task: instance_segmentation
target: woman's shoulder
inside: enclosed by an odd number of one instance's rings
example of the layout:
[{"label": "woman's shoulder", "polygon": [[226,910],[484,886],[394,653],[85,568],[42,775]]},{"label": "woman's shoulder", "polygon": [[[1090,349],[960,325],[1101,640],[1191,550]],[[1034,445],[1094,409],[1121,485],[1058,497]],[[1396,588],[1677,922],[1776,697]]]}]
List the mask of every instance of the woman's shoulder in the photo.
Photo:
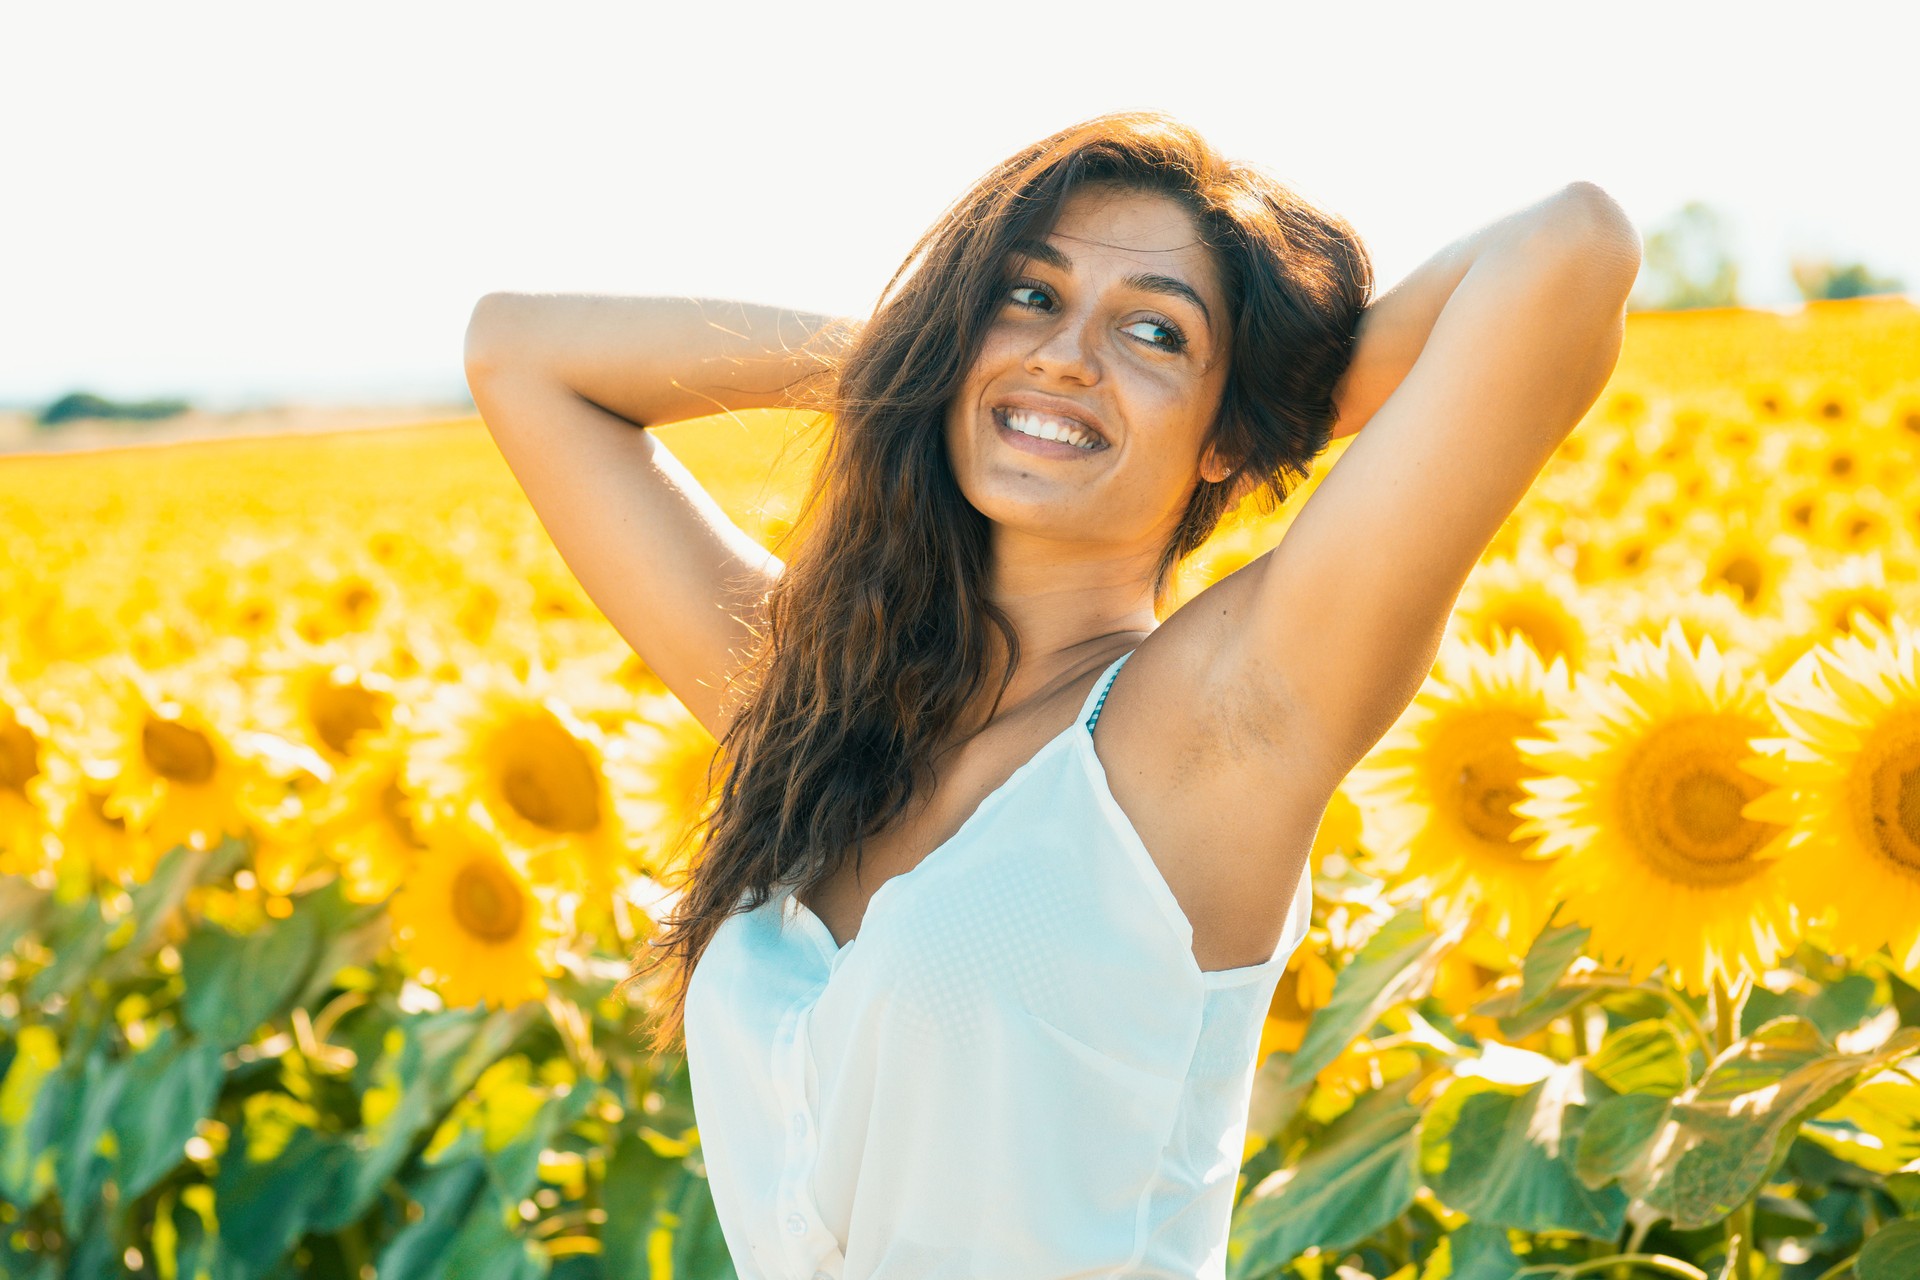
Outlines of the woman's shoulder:
[{"label": "woman's shoulder", "polygon": [[1286,922],[1305,851],[1339,779],[1315,762],[1316,746],[1298,741],[1284,705],[1235,680],[1218,647],[1224,643],[1213,617],[1187,605],[1142,642],[1113,678],[1091,744],[1112,798],[1130,822],[1194,930],[1194,954],[1203,969],[1220,970],[1258,962],[1270,956]]}]

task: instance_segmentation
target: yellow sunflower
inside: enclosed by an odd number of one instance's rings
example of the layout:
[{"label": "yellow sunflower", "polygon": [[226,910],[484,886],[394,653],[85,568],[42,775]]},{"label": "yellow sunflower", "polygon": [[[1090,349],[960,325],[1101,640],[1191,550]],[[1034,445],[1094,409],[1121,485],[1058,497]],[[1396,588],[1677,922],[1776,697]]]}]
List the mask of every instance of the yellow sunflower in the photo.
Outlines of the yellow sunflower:
[{"label": "yellow sunflower", "polygon": [[304,563],[269,555],[201,557],[185,568],[196,575],[180,593],[180,602],[214,634],[239,640],[254,648],[267,648],[280,643],[291,627],[290,606],[308,570]]},{"label": "yellow sunflower", "polygon": [[1863,552],[1869,549],[1878,551],[1892,544],[1901,532],[1905,516],[1898,503],[1872,488],[1861,487],[1853,490],[1831,514],[1830,535],[1834,545],[1845,550]]},{"label": "yellow sunflower", "polygon": [[48,864],[49,823],[35,782],[43,776],[43,760],[50,747],[51,729],[45,717],[30,703],[28,694],[7,673],[4,655],[0,655],[0,874],[32,876]]},{"label": "yellow sunflower", "polygon": [[1689,646],[1698,649],[1704,637],[1711,636],[1718,651],[1730,660],[1749,661],[1757,638],[1755,624],[1732,590],[1681,586],[1678,582],[1638,581],[1622,586],[1618,614],[1607,627],[1613,638],[1639,637],[1656,644],[1669,623],[1677,622]]},{"label": "yellow sunflower", "polygon": [[392,643],[383,636],[370,633],[344,636],[318,644],[294,639],[261,653],[246,681],[252,724],[261,731],[311,748],[335,767],[347,762],[360,735],[376,733],[390,723],[398,694],[397,681],[381,669]]},{"label": "yellow sunflower", "polygon": [[108,786],[88,776],[80,759],[58,748],[43,756],[43,772],[33,780],[36,795],[45,808],[59,854],[48,870],[56,870],[63,885],[75,893],[92,892],[91,876],[120,885],[145,882],[164,851],[142,832],[130,828],[126,821],[105,811]]},{"label": "yellow sunflower", "polygon": [[1296,1052],[1315,1011],[1329,1003],[1336,974],[1322,954],[1331,944],[1325,929],[1316,927],[1311,929],[1289,961],[1275,988],[1263,1026],[1256,1061],[1264,1061],[1268,1053],[1276,1049]]},{"label": "yellow sunflower", "polygon": [[[721,784],[721,768],[715,757],[717,742],[706,728],[673,694],[664,692],[634,696],[632,720],[623,731],[633,745],[642,798],[649,803],[648,812],[656,816],[654,825],[636,829],[636,837],[646,853],[646,871],[657,877],[671,870],[663,860],[690,828],[709,815]],[[711,791],[708,785],[710,767],[713,774]]]},{"label": "yellow sunflower", "polygon": [[90,738],[82,748],[86,776],[103,784],[102,817],[119,820],[150,843],[155,857],[180,844],[207,850],[229,836],[242,837],[252,832],[252,808],[262,777],[260,755],[244,736],[235,689],[216,659],[194,660],[159,669],[147,669],[121,657],[99,665],[102,686]]},{"label": "yellow sunflower", "polygon": [[1319,876],[1325,868],[1337,876],[1342,875],[1363,853],[1363,815],[1349,793],[1349,782],[1343,781],[1330,798],[1321,816],[1309,854],[1309,866],[1313,875]]},{"label": "yellow sunflower", "polygon": [[[1740,507],[1727,508],[1716,503],[1685,516],[1676,546],[1705,569],[1700,585],[1710,590],[1723,587],[1732,589],[1746,608],[1757,612],[1775,610],[1781,589],[1802,546],[1761,520],[1750,510]],[[1712,487],[1711,494],[1727,493],[1735,486],[1732,476]]]},{"label": "yellow sunflower", "polygon": [[1408,709],[1347,780],[1367,822],[1367,846],[1382,855],[1405,853],[1404,875],[1427,879],[1427,914],[1436,924],[1480,911],[1483,923],[1521,949],[1537,931],[1552,905],[1546,893],[1548,868],[1516,834],[1520,821],[1512,807],[1522,796],[1521,779],[1534,770],[1523,761],[1515,740],[1539,732],[1541,724],[1568,695],[1569,678],[1563,661],[1545,665],[1530,645],[1510,634],[1495,651],[1470,640],[1450,639],[1443,645],[1435,668]]},{"label": "yellow sunflower", "polygon": [[393,727],[356,739],[356,754],[344,764],[310,813],[316,846],[337,866],[345,896],[355,902],[376,902],[386,899],[399,886],[424,845],[414,823],[412,800],[402,787],[401,774],[410,739]]},{"label": "yellow sunflower", "polygon": [[493,1006],[509,1006],[541,998],[552,957],[548,953],[559,932],[555,914],[561,902],[540,896],[475,804],[472,810],[434,813],[422,829],[427,844],[388,907],[400,954],[438,989],[451,1007],[482,1001]]},{"label": "yellow sunflower", "polygon": [[1787,589],[1797,591],[1814,616],[1810,635],[1823,638],[1832,633],[1846,634],[1854,628],[1856,615],[1864,614],[1883,627],[1911,601],[1911,593],[1889,585],[1883,554],[1877,550],[1859,554],[1825,555],[1805,560],[1792,576]]},{"label": "yellow sunflower", "polygon": [[1449,627],[1449,635],[1478,642],[1487,649],[1499,649],[1506,634],[1516,633],[1546,662],[1562,657],[1574,670],[1585,666],[1592,641],[1593,625],[1586,606],[1572,589],[1558,563],[1539,551],[1527,550],[1513,557],[1489,560],[1476,569],[1463,589]]},{"label": "yellow sunflower", "polygon": [[385,568],[361,555],[336,547],[328,549],[328,558],[335,562],[310,563],[298,588],[298,614],[291,623],[293,631],[311,644],[366,632],[381,616],[393,614],[400,606],[404,591]]},{"label": "yellow sunflower", "polygon": [[524,855],[529,870],[538,882],[587,892],[598,905],[608,901],[621,876],[639,863],[638,835],[660,822],[659,806],[647,798],[648,783],[634,748],[621,736],[607,734],[574,711],[573,668],[533,665],[521,676],[501,664],[477,662],[467,667],[459,681],[437,684],[409,712],[414,741],[403,765],[402,786],[418,810],[457,811],[476,799],[485,807],[504,843]]},{"label": "yellow sunflower", "polygon": [[1753,817],[1792,825],[1793,855],[1782,859],[1785,882],[1801,916],[1818,928],[1824,947],[1859,958],[1885,943],[1905,968],[1920,967],[1920,791],[1920,644],[1911,625],[1897,615],[1888,629],[1864,620],[1852,635],[1830,637],[1772,690],[1772,700],[1787,735],[1756,744],[1765,750],[1748,770],[1774,787],[1746,809]]},{"label": "yellow sunflower", "polygon": [[1749,806],[1766,788],[1745,766],[1755,757],[1752,740],[1779,731],[1761,683],[1722,658],[1709,638],[1696,655],[1675,621],[1656,644],[1634,637],[1617,647],[1606,681],[1575,676],[1580,695],[1571,715],[1546,722],[1547,737],[1517,741],[1531,774],[1519,784],[1530,795],[1511,806],[1524,819],[1513,834],[1540,837],[1540,853],[1553,858],[1546,897],[1566,900],[1566,917],[1590,926],[1589,951],[1602,962],[1622,964],[1636,982],[1664,962],[1673,984],[1698,993],[1717,976],[1729,981],[1766,970],[1798,935],[1780,866],[1787,828],[1750,815]]}]

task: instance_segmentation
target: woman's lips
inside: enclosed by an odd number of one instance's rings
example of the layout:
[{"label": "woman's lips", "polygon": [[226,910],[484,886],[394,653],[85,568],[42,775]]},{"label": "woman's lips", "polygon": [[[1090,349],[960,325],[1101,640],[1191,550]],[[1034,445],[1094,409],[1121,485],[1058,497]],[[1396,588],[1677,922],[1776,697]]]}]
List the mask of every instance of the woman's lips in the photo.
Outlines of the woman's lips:
[{"label": "woman's lips", "polygon": [[1000,437],[1015,449],[1042,457],[1055,458],[1088,458],[1103,449],[1084,449],[1064,441],[1046,440],[1016,431],[1007,426],[1000,411],[994,409],[992,416]]}]

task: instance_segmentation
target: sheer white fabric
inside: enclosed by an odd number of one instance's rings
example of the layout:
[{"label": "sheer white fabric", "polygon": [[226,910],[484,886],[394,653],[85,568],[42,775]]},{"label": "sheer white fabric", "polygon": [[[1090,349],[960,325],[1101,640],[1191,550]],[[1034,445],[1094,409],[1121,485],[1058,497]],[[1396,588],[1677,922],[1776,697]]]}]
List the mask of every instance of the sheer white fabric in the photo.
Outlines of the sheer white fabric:
[{"label": "sheer white fabric", "polygon": [[689,983],[685,1025],[688,1072],[710,1186],[725,1240],[742,1280],[1048,1280],[1118,1276],[1202,1280],[1224,1277],[1231,1198],[1243,1151],[1258,1039],[1276,983],[1310,925],[1311,879],[1303,870],[1283,937],[1268,961],[1231,970],[1202,972],[1192,954],[1192,926],[1109,788],[1090,727],[1127,654],[1108,666],[1073,722],[987,797],[950,840],[873,894],[857,937],[843,948],[787,887],[757,909],[731,915],[712,939]]}]

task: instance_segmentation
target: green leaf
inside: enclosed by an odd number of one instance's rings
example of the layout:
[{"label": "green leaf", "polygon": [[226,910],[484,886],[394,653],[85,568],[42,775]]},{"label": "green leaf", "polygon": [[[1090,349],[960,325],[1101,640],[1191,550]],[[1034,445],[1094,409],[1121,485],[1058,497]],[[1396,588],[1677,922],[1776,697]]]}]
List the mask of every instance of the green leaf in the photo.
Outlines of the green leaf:
[{"label": "green leaf", "polygon": [[197,884],[229,871],[247,854],[246,841],[229,837],[208,850],[197,850],[186,844],[176,845],[159,859],[148,879],[130,891],[135,928],[133,934],[101,962],[98,975],[113,983],[139,974],[150,952],[164,936],[164,929]]},{"label": "green leaf", "polygon": [[289,918],[269,924],[250,934],[235,935],[210,924],[193,934],[182,947],[183,1011],[192,1030],[224,1051],[246,1042],[255,1030],[281,1010],[304,977],[314,953],[316,938],[313,915],[297,910]]},{"label": "green leaf", "polygon": [[214,1185],[220,1228],[220,1249],[223,1259],[240,1261],[253,1275],[265,1271],[283,1257],[306,1230],[311,1213],[333,1187],[348,1152],[337,1139],[302,1128],[295,1131],[284,1149],[271,1160],[256,1164],[248,1160],[244,1135],[236,1132],[221,1163]]},{"label": "green leaf", "polygon": [[1622,1176],[1642,1155],[1647,1145],[1666,1119],[1670,1108],[1668,1099],[1653,1094],[1622,1094],[1599,1102],[1586,1119],[1575,1156],[1575,1172],[1585,1186],[1596,1189]]},{"label": "green leaf", "polygon": [[67,996],[94,972],[113,928],[105,919],[96,900],[88,898],[71,907],[56,907],[49,915],[46,947],[54,958],[46,967],[33,975],[27,986],[28,1004],[43,1005],[53,996]]},{"label": "green leaf", "polygon": [[115,1176],[124,1199],[138,1198],[181,1162],[186,1142],[213,1106],[224,1076],[219,1048],[203,1042],[183,1046],[173,1026],[165,1027],[147,1048],[127,1063],[127,1082],[110,1121],[117,1148]]},{"label": "green leaf", "polygon": [[1890,988],[1892,1002],[1902,1026],[1920,1026],[1920,989],[1907,982],[1897,973],[1888,968],[1884,972]]},{"label": "green leaf", "polygon": [[361,1217],[410,1153],[416,1140],[437,1118],[435,1079],[426,1065],[417,1026],[404,1022],[386,1027],[380,1056],[372,1063],[362,1096],[363,1125],[346,1137],[349,1150],[333,1192],[312,1216],[311,1229],[320,1232],[338,1232]]},{"label": "green leaf", "polygon": [[29,1238],[24,1231],[9,1230],[0,1233],[0,1275],[13,1280],[69,1280],[63,1260],[57,1253],[46,1250],[36,1238],[29,1247]]},{"label": "green leaf", "polygon": [[[311,1230],[326,1232],[342,1230],[366,1212],[426,1134],[487,1067],[513,1042],[537,1014],[537,1005],[510,1010],[455,1009],[385,1021],[375,1017],[364,1026],[355,1078],[360,1089],[365,1124],[345,1139],[347,1150],[333,1195],[313,1214]],[[538,1149],[530,1157],[537,1173]]]},{"label": "green leaf", "polygon": [[1229,1264],[1234,1273],[1261,1274],[1286,1265],[1312,1245],[1334,1252],[1370,1236],[1401,1215],[1413,1201],[1418,1181],[1417,1125],[1422,1112],[1407,1099],[1418,1078],[1409,1074],[1362,1098],[1330,1124],[1297,1164],[1274,1172],[1248,1190],[1230,1224]]},{"label": "green leaf", "polygon": [[[380,953],[391,941],[391,926],[384,903],[348,904],[353,910],[339,913],[324,912],[316,925],[321,942],[306,982],[292,1003],[311,1008],[332,988],[342,969],[349,967],[367,968],[373,965]],[[334,881],[310,897],[338,893],[339,881]]]},{"label": "green leaf", "polygon": [[1584,926],[1567,924],[1544,926],[1530,947],[1517,982],[1511,977],[1502,980],[1500,991],[1475,1005],[1472,1012],[1496,1019],[1502,1034],[1512,1041],[1529,1035],[1596,993],[1581,984],[1560,985],[1591,932]]},{"label": "green leaf", "polygon": [[1920,1160],[1920,1088],[1905,1080],[1879,1080],[1861,1084],[1834,1105],[1806,1123],[1804,1135],[1847,1161],[1882,1174],[1891,1174]]},{"label": "green leaf", "polygon": [[459,1230],[469,1210],[487,1184],[485,1164],[476,1159],[443,1166],[422,1166],[422,1174],[406,1188],[419,1213],[391,1238],[379,1256],[375,1271],[381,1280],[430,1280],[445,1273],[445,1251]]},{"label": "green leaf", "polygon": [[1523,963],[1519,1002],[1523,1006],[1537,1003],[1558,985],[1590,936],[1590,930],[1584,926],[1573,924],[1544,926],[1531,944]]},{"label": "green leaf", "polygon": [[1296,1079],[1292,1071],[1292,1052],[1275,1049],[1257,1067],[1249,1102],[1249,1132],[1272,1140],[1294,1118],[1313,1092],[1314,1080],[1311,1075],[1302,1080]]},{"label": "green leaf", "polygon": [[516,1202],[533,1191],[538,1178],[538,1161],[541,1151],[552,1144],[556,1134],[579,1117],[594,1096],[592,1081],[582,1080],[572,1086],[557,1086],[527,1123],[506,1146],[490,1155],[488,1161],[495,1186],[511,1201]]},{"label": "green leaf", "polygon": [[1756,1199],[1755,1238],[1766,1240],[1788,1237],[1800,1237],[1809,1238],[1820,1235],[1824,1230],[1824,1223],[1811,1208],[1800,1200],[1789,1197],[1763,1194]]},{"label": "green leaf", "polygon": [[1531,1035],[1598,994],[1595,989],[1580,985],[1576,982],[1550,990],[1537,1001],[1524,1005],[1519,1002],[1517,991],[1495,996],[1475,1011],[1495,1018],[1500,1034],[1508,1040],[1519,1040]]},{"label": "green leaf", "polygon": [[1869,1237],[1854,1266],[1860,1280],[1910,1280],[1920,1274],[1920,1220],[1905,1218],[1887,1223]]},{"label": "green leaf", "polygon": [[1757,984],[1749,993],[1741,1012],[1741,1033],[1745,1036],[1778,1016],[1799,1016],[1811,1021],[1829,1041],[1858,1026],[1876,1005],[1877,984],[1871,976],[1861,973],[1850,973],[1811,992],[1791,991],[1777,993]]},{"label": "green leaf", "polygon": [[606,1280],[651,1280],[653,1273],[648,1251],[649,1239],[672,1180],[684,1162],[682,1158],[661,1155],[635,1132],[624,1133],[607,1163],[602,1195],[604,1203],[622,1205],[622,1213],[610,1216],[602,1231],[602,1261]]},{"label": "green leaf", "polygon": [[101,1139],[127,1076],[121,1065],[111,1061],[98,1047],[81,1062],[71,1064],[65,1071],[69,1083],[63,1093],[64,1106],[57,1128],[59,1142],[56,1175],[61,1198],[62,1219],[69,1236],[78,1240],[84,1233],[111,1164],[108,1153],[101,1150]]},{"label": "green leaf", "polygon": [[[504,1195],[497,1186],[488,1183],[476,1194],[457,1233],[447,1246],[439,1275],[449,1280],[533,1280],[545,1274],[545,1254],[508,1224],[520,1225],[513,1211],[518,1199]],[[710,1272],[675,1269],[674,1274],[706,1275]]]},{"label": "green leaf", "polygon": [[1663,1021],[1643,1021],[1615,1029],[1605,1036],[1599,1049],[1587,1059],[1587,1068],[1615,1093],[1643,1093],[1669,1097],[1680,1094],[1691,1083],[1688,1058],[1672,1028]]},{"label": "green leaf", "polygon": [[1470,1221],[1458,1229],[1442,1237],[1420,1274],[1419,1280],[1511,1280],[1523,1267],[1513,1250],[1505,1228],[1478,1221]]},{"label": "green leaf", "polygon": [[1562,1065],[1526,1089],[1470,1076],[1452,1081],[1439,1102],[1429,1107],[1421,1125],[1421,1166],[1434,1193],[1450,1207],[1482,1222],[1532,1231],[1571,1231],[1605,1239],[1619,1234],[1628,1198],[1616,1188],[1589,1188],[1575,1176],[1575,1158],[1593,1090],[1605,1095],[1606,1087],[1576,1062]]},{"label": "green leaf", "polygon": [[52,1187],[54,1168],[51,1159],[43,1159],[57,1132],[56,1124],[65,1111],[66,1075],[60,1071],[61,1045],[52,1029],[31,1023],[17,1032],[16,1051],[0,1084],[0,1197],[19,1207],[35,1204]]},{"label": "green leaf", "polygon": [[1678,1230],[1690,1230],[1716,1223],[1751,1196],[1782,1160],[1805,1118],[1837,1103],[1862,1073],[1913,1052],[1920,1043],[1920,1029],[1902,1028],[1872,1053],[1835,1054],[1811,1022],[1790,1016],[1770,1022],[1717,1058],[1701,1081],[1669,1102],[1669,1113],[1639,1157],[1621,1176],[1622,1187],[1671,1219]]},{"label": "green leaf", "polygon": [[670,1275],[712,1277],[716,1280],[736,1280],[737,1272],[732,1263],[716,1214],[709,1181],[683,1164],[675,1173],[667,1191],[665,1215],[673,1224],[672,1244],[669,1256]]},{"label": "green leaf", "polygon": [[1295,1085],[1310,1082],[1359,1036],[1365,1034],[1386,1010],[1411,997],[1431,979],[1442,953],[1457,941],[1466,922],[1456,922],[1439,936],[1428,930],[1420,906],[1406,908],[1384,922],[1337,975],[1329,1004],[1315,1012],[1299,1047],[1290,1060],[1287,1079]]}]

